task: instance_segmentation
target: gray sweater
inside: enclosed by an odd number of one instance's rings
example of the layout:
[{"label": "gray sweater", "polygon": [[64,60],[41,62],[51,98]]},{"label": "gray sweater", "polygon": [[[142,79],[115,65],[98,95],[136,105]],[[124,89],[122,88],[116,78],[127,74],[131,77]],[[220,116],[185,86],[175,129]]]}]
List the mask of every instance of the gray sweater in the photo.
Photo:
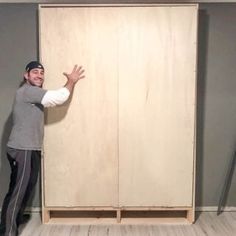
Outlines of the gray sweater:
[{"label": "gray sweater", "polygon": [[42,146],[43,139],[44,121],[44,108],[41,102],[43,97],[47,91],[39,87],[30,85],[26,83],[17,90],[14,102],[13,109],[13,125],[12,129],[7,146],[13,148],[17,149],[30,150],[41,150]]}]

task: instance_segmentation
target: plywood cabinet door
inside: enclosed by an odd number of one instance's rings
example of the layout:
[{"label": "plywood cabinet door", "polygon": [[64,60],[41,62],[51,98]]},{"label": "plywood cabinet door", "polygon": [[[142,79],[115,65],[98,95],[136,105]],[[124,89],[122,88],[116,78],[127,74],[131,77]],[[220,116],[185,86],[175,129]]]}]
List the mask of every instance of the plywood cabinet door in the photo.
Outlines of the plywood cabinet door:
[{"label": "plywood cabinet door", "polygon": [[119,66],[119,202],[120,206],[174,206],[187,207],[193,204],[194,153],[195,101],[195,77],[196,55],[196,35],[197,9],[193,7],[167,7],[128,9],[122,9],[119,39],[120,49]]},{"label": "plywood cabinet door", "polygon": [[71,72],[75,62],[84,66],[86,78],[78,82],[70,101],[62,106],[48,109],[45,120],[44,159],[44,172],[45,204],[50,207],[57,206],[116,206],[118,202],[118,147],[117,142],[118,118],[117,67],[117,35],[113,14],[106,9],[86,8],[46,8],[40,11],[41,27],[41,58],[46,70],[45,88],[50,89],[60,88],[66,81],[61,72]]}]

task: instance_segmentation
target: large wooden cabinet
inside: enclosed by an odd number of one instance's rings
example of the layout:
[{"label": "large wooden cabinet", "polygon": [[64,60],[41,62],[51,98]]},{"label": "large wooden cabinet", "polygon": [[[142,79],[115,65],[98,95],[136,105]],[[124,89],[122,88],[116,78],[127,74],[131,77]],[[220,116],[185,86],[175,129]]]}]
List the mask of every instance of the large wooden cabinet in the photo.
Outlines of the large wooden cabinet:
[{"label": "large wooden cabinet", "polygon": [[69,101],[58,107],[48,109],[45,113],[45,128],[43,170],[43,205],[47,222],[51,211],[62,210],[78,210],[83,209],[94,210],[115,209],[118,213],[120,222],[120,212],[125,209],[146,210],[185,210],[190,221],[194,221],[195,163],[195,130],[196,84],[197,5],[106,5],[85,6],[79,5],[41,5],[39,10],[40,22],[40,58],[46,69],[45,89],[59,89],[65,82],[62,72],[70,72],[75,64],[84,65],[86,78],[78,83]]}]

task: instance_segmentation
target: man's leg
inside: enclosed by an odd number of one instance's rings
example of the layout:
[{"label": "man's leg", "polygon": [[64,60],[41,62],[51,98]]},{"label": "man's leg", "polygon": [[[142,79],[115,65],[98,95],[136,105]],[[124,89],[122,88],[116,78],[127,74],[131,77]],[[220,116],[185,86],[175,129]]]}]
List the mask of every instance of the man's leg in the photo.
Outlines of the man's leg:
[{"label": "man's leg", "polygon": [[31,160],[31,168],[30,177],[26,191],[22,202],[21,207],[17,216],[17,223],[18,225],[24,223],[25,223],[30,219],[30,215],[24,215],[24,212],[27,205],[28,201],[32,195],[32,193],[34,189],[37,182],[39,172],[41,161],[41,152],[39,151],[32,151]]},{"label": "man's leg", "polygon": [[16,222],[16,219],[20,208],[27,188],[29,180],[31,167],[31,155],[32,151],[24,150],[15,150],[13,148],[9,154],[16,162],[17,166],[17,173],[16,180],[13,192],[12,192],[6,211],[6,227],[5,236],[15,236],[18,234],[18,230]]},{"label": "man's leg", "polygon": [[7,156],[7,157],[9,161],[11,168],[11,172],[9,188],[7,193],[4,199],[1,212],[1,217],[0,234],[1,234],[5,233],[6,223],[6,213],[9,203],[10,200],[16,183],[17,173],[17,162],[13,159],[11,157],[8,153]]}]

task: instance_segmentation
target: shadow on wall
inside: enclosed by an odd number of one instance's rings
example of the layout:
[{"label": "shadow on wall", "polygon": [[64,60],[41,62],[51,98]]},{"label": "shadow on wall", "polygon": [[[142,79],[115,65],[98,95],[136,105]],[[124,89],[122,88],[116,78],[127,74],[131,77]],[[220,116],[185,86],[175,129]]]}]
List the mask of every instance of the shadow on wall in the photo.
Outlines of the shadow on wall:
[{"label": "shadow on wall", "polygon": [[197,125],[196,148],[197,146],[196,155],[196,203],[195,201],[196,206],[202,206],[203,202],[203,194],[202,190],[203,186],[203,167],[204,169],[203,163],[204,135],[203,131],[204,131],[205,104],[205,98],[206,90],[205,92],[206,82],[206,76],[208,44],[209,22],[209,16],[205,10],[199,10],[198,34],[198,60],[197,91]]}]

